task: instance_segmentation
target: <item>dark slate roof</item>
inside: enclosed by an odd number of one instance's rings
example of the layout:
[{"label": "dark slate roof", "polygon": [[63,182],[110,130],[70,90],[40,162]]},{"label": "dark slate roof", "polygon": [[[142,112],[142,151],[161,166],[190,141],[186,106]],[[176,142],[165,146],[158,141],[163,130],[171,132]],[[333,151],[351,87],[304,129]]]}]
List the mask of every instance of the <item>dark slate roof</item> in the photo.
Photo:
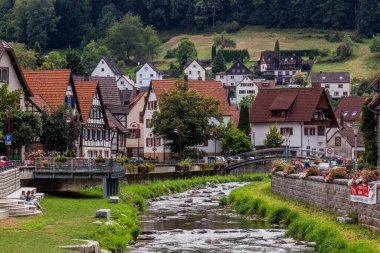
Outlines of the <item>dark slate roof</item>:
[{"label": "dark slate roof", "polygon": [[[334,126],[338,126],[335,116],[330,103],[324,89],[322,88],[285,88],[281,89],[261,89],[250,108],[249,114],[251,123],[264,123],[287,122],[311,122],[314,116],[314,112],[318,109],[322,109],[326,111],[326,116],[332,120],[331,125]],[[287,107],[289,109],[286,118],[282,118],[272,117],[272,110],[286,110]]]},{"label": "dark slate roof", "polygon": [[226,72],[226,74],[231,75],[250,75],[251,73],[251,71],[246,67],[244,63],[239,60],[240,61],[236,61]]},{"label": "dark slate roof", "polygon": [[341,113],[343,113],[343,117],[344,121],[356,121],[360,120],[361,113],[361,109],[363,104],[366,99],[366,97],[344,97],[339,104],[337,110],[336,108],[335,114],[337,119],[341,119],[340,118]]},{"label": "dark slate roof", "polygon": [[147,63],[142,64],[141,68],[139,69],[140,71],[142,67],[146,64],[147,64],[156,72],[161,74],[161,72],[154,64],[150,62],[145,62]]},{"label": "dark slate roof", "polygon": [[312,72],[311,75],[311,82],[314,83],[349,83],[350,81],[350,73],[348,72]]},{"label": "dark slate roof", "polygon": [[127,105],[131,102],[132,98],[132,93],[135,91],[131,90],[119,90],[120,97],[122,105]]},{"label": "dark slate roof", "polygon": [[115,75],[123,75],[122,71],[119,68],[113,59],[108,57],[102,57],[106,63],[110,68]]}]

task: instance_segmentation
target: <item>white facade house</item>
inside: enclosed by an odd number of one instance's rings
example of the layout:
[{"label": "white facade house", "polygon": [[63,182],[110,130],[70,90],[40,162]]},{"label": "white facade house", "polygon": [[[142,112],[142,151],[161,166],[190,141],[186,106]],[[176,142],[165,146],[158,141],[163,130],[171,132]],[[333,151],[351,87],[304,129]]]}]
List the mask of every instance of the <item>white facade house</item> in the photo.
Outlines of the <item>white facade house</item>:
[{"label": "white facade house", "polygon": [[206,70],[198,61],[194,60],[193,61],[189,63],[185,66],[184,73],[184,74],[188,76],[188,80],[203,80],[203,82],[206,78]]},{"label": "white facade house", "polygon": [[236,87],[236,103],[239,104],[239,103],[243,97],[251,95],[257,95],[260,89],[265,88],[275,88],[275,84],[273,80],[257,79],[252,79],[249,77],[245,77],[242,82],[239,83]]},{"label": "white facade house", "polygon": [[[143,125],[144,147],[144,157],[151,157],[157,159],[169,159],[169,150],[165,145],[164,140],[158,136],[155,136],[153,132],[152,119],[153,112],[159,110],[159,102],[158,97],[163,91],[168,90],[173,87],[176,81],[174,80],[156,80],[152,82],[147,95],[148,97],[145,103],[143,115]],[[226,124],[232,118],[232,113],[228,104],[226,95],[220,83],[220,82],[212,80],[208,81],[196,80],[189,80],[189,89],[196,90],[200,95],[211,96],[218,100],[220,103],[219,105],[223,115],[223,124]],[[202,150],[211,155],[221,152],[221,145],[220,141],[208,140],[204,145],[200,145],[195,148]],[[215,123],[219,123],[214,119],[209,119]],[[204,89],[204,87],[209,87],[209,89]]]},{"label": "white facade house", "polygon": [[117,86],[119,90],[130,90],[139,89],[139,88],[133,80],[128,76],[122,75],[117,80]]},{"label": "white facade house", "polygon": [[[329,129],[338,127],[338,124],[327,96],[323,88],[288,88],[286,89],[264,89],[260,91],[250,109],[250,122],[254,137],[254,145],[259,148],[263,148],[266,136],[271,126],[276,125],[279,131],[290,143],[289,147],[305,149],[312,151],[324,152],[326,147],[326,134]],[[283,145],[287,144],[284,141]]]},{"label": "white facade house", "polygon": [[239,61],[237,61],[226,71],[217,73],[216,76],[215,80],[220,81],[225,88],[234,88],[246,78],[252,74],[250,70],[245,66],[243,62]]},{"label": "white facade house", "polygon": [[106,57],[102,57],[97,65],[91,74],[92,77],[114,77],[116,80],[120,78],[123,74],[122,72],[114,61],[113,59]]},{"label": "white facade house", "polygon": [[147,88],[149,87],[152,80],[162,80],[162,75],[160,71],[154,66],[154,64],[146,62],[136,73],[136,84],[141,88]]},{"label": "white facade house", "polygon": [[26,98],[31,97],[32,93],[27,84],[24,77],[20,67],[18,64],[15,53],[9,44],[3,41],[0,41],[0,87],[5,83],[9,84],[8,90],[11,91],[21,89],[24,91],[20,97],[20,109],[25,111],[26,107]]},{"label": "white facade house", "polygon": [[312,72],[311,75],[311,82],[313,87],[321,87],[326,89],[329,93],[332,98],[339,98],[346,97],[351,95],[350,74],[349,72]]}]

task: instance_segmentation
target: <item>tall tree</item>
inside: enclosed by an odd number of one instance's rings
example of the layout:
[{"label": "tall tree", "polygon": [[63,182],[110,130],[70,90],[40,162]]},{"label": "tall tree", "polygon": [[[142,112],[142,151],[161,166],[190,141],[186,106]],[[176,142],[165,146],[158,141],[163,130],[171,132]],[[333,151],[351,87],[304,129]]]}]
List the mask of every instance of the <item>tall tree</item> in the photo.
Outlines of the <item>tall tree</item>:
[{"label": "tall tree", "polygon": [[121,20],[123,13],[119,11],[113,3],[106,5],[102,8],[102,10],[100,16],[97,21],[97,28],[99,36],[99,37],[103,37],[110,26],[111,26],[115,23]]},{"label": "tall tree", "polygon": [[57,24],[59,20],[59,17],[57,17],[55,11],[55,0],[16,0],[13,13],[14,13],[14,21],[16,28],[16,37],[19,42],[26,42],[27,45],[31,47],[38,43],[45,49],[48,44],[51,34],[57,31]]},{"label": "tall tree", "polygon": [[[199,95],[197,92],[188,88],[188,83],[182,80],[178,80],[173,88],[162,93],[159,98],[160,104],[160,111],[155,111],[153,114],[153,121],[154,133],[161,136],[170,143],[167,143],[173,152],[179,152],[179,134],[181,135],[181,139],[182,150],[187,147],[199,145],[210,139],[210,133],[216,127],[210,120],[213,118],[220,122],[222,121],[222,116],[218,106],[219,102],[213,98]],[[174,129],[180,129],[180,131],[175,134]]]},{"label": "tall tree", "polygon": [[269,132],[267,133],[263,143],[265,147],[270,148],[276,148],[281,147],[284,141],[284,139],[280,132],[279,133],[278,129],[276,125],[272,125],[274,126],[271,126]]},{"label": "tall tree", "polygon": [[37,68],[38,53],[35,50],[31,49],[27,49],[26,45],[21,43],[10,43],[10,44],[14,51],[16,55],[18,61],[22,69],[29,69],[33,70]]},{"label": "tall tree", "polygon": [[189,61],[193,60],[197,58],[197,52],[195,46],[195,44],[187,38],[182,38],[176,50],[176,58],[179,64],[180,64],[180,68],[183,69],[184,65]]},{"label": "tall tree", "polygon": [[222,48],[220,49],[229,48],[235,48],[236,46],[236,42],[229,37],[225,31],[222,31],[224,32],[217,34],[219,33],[214,33],[213,38],[213,46],[218,47]]},{"label": "tall tree", "polygon": [[7,83],[3,83],[5,84],[0,85],[0,120],[4,118],[7,114],[5,113],[7,109],[11,109],[14,110],[19,108],[19,104],[21,93],[22,95],[22,90],[20,89],[15,90],[11,91],[9,89],[9,84]]},{"label": "tall tree", "polygon": [[239,116],[238,129],[240,129],[242,131],[247,135],[249,135],[251,130],[249,120],[249,108],[255,98],[255,95],[250,95],[242,98],[242,99],[239,103],[240,112]]},{"label": "tall tree", "polygon": [[50,51],[42,66],[42,69],[63,69],[66,67],[67,63],[65,57],[61,55],[62,54],[58,51]]},{"label": "tall tree", "polygon": [[223,132],[221,140],[223,153],[230,153],[231,151],[231,155],[239,154],[253,150],[252,149],[252,147],[250,139],[244,132],[239,129],[235,128],[233,122],[229,121]]},{"label": "tall tree", "polygon": [[73,50],[69,50],[66,54],[65,56],[66,62],[66,67],[67,69],[71,69],[73,74],[80,75],[84,74],[84,71],[80,56],[80,55],[77,51]]},{"label": "tall tree", "polygon": [[215,74],[219,72],[225,71],[226,69],[225,61],[223,55],[223,54],[221,50],[218,50],[218,51],[215,58],[213,60],[212,72]]},{"label": "tall tree", "polygon": [[280,45],[278,39],[277,39],[275,43],[274,50],[274,51],[279,52],[280,52]]},{"label": "tall tree", "polygon": [[83,51],[81,58],[82,63],[84,70],[85,74],[91,74],[91,73],[96,66],[97,64],[100,60],[102,56],[106,57],[110,57],[111,53],[109,49],[105,46],[98,43],[94,41],[90,41],[90,43],[86,45]]},{"label": "tall tree", "polygon": [[361,111],[362,114],[360,122],[360,129],[362,133],[364,145],[365,146],[364,157],[363,157],[365,162],[371,165],[377,165],[377,149],[380,147],[377,147],[377,139],[376,126],[377,126],[375,114],[368,108],[368,104],[373,100],[369,98],[363,103]]}]

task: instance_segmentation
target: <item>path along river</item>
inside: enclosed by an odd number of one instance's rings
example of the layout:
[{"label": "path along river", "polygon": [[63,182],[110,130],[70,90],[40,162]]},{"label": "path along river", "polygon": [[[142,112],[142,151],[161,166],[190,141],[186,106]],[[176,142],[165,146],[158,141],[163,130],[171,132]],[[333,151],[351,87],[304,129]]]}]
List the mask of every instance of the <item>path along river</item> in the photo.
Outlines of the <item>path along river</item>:
[{"label": "path along river", "polygon": [[256,219],[238,215],[230,208],[219,207],[218,200],[222,197],[228,195],[230,191],[245,184],[241,183],[227,183],[218,185],[212,184],[182,193],[150,200],[147,212],[140,220],[143,231],[139,238],[138,242],[130,247],[130,252],[139,253],[180,253],[195,252],[199,253],[234,252],[238,253],[253,252],[281,253],[286,252],[309,252],[313,250],[313,243],[298,242],[284,236],[285,230],[272,227],[263,221]]}]

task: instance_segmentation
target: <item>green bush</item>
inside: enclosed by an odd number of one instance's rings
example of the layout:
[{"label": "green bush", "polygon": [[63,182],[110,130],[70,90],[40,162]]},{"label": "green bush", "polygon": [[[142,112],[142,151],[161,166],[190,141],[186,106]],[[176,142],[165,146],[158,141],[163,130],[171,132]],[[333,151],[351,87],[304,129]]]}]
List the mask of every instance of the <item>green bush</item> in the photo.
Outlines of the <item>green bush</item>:
[{"label": "green bush", "polygon": [[67,158],[63,156],[58,156],[55,158],[55,162],[59,163],[63,163],[67,161]]},{"label": "green bush", "polygon": [[101,156],[98,156],[95,160],[96,163],[105,163],[106,159]]},{"label": "green bush", "polygon": [[245,59],[250,59],[250,57],[249,53],[247,49],[220,49],[223,55],[225,62],[230,62],[239,60],[241,61],[245,61]]},{"label": "green bush", "polygon": [[280,50],[280,54],[286,56],[310,56],[312,54],[314,56],[318,56],[319,54],[319,49],[306,49],[302,50]]},{"label": "green bush", "polygon": [[129,161],[129,158],[126,156],[118,156],[115,160],[115,162],[119,163],[123,163],[121,164],[126,163]]},{"label": "green bush", "polygon": [[228,33],[233,33],[239,31],[241,28],[240,24],[236,21],[231,21],[233,22],[227,23],[224,25],[224,30]]},{"label": "green bush", "polygon": [[166,55],[165,53],[164,59],[171,59],[176,57],[176,48],[171,49],[167,50]]}]

